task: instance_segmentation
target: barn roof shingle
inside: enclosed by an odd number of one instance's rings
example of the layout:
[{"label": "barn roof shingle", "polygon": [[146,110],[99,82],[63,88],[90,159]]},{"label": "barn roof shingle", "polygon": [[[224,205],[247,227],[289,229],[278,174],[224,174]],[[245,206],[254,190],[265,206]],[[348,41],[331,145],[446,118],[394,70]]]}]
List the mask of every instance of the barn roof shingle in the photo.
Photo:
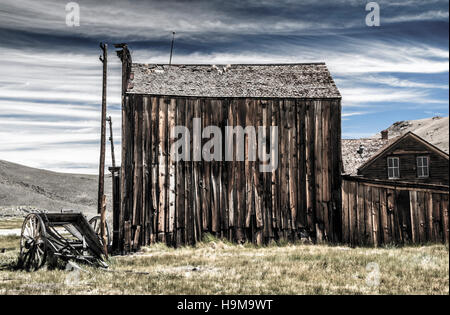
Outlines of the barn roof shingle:
[{"label": "barn roof shingle", "polygon": [[320,98],[340,98],[341,96],[327,68],[325,63],[292,64],[246,64],[222,65],[172,65],[142,64],[132,63],[130,83],[127,93],[161,95],[184,96],[219,97],[257,97]]}]

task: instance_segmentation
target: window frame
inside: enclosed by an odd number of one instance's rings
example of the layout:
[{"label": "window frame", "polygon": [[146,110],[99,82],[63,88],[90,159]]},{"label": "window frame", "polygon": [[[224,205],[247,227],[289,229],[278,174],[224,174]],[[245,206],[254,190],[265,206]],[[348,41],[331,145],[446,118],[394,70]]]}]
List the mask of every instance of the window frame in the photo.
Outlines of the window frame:
[{"label": "window frame", "polygon": [[[387,171],[388,179],[400,179],[400,158],[397,156],[390,156],[388,157],[387,158]],[[397,161],[397,166],[390,166],[390,160],[395,161]],[[393,176],[391,178],[390,174],[390,170],[392,169],[393,170],[392,172]],[[397,169],[398,176],[395,176],[395,170]],[[392,163],[392,165],[395,165],[395,163]]]},{"label": "window frame", "polygon": [[[416,159],[417,177],[420,178],[429,178],[430,174],[429,170],[430,166],[430,161],[429,156],[423,155],[419,156],[417,156]],[[426,165],[425,167],[423,163],[424,159],[426,161]],[[426,175],[422,175],[424,174],[423,170],[425,170],[426,168]],[[423,162],[422,163],[422,165],[419,165],[419,161]]]}]

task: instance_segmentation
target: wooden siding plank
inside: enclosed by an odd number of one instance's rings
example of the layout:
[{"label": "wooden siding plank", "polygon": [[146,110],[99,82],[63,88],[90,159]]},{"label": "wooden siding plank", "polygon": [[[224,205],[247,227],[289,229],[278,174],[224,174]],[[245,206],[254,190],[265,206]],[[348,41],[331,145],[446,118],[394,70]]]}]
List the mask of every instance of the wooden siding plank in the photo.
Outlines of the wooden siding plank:
[{"label": "wooden siding plank", "polygon": [[395,191],[391,189],[387,189],[387,202],[388,220],[390,228],[389,232],[389,236],[390,242],[401,242],[399,236],[398,225],[396,219],[396,214],[397,210],[395,208]]},{"label": "wooden siding plank", "polygon": [[152,233],[152,227],[150,223],[152,210],[151,199],[151,171],[151,134],[147,131],[151,131],[151,119],[150,115],[151,109],[151,105],[149,97],[143,97],[143,115],[142,138],[143,150],[142,154],[143,158],[143,166],[142,170],[143,182],[143,187],[142,208],[143,210],[141,214],[142,230],[142,244],[147,245],[150,243],[150,236]]},{"label": "wooden siding plank", "polygon": [[[317,242],[322,242],[324,238],[324,217],[323,208],[322,201],[323,203],[322,188],[323,169],[322,160],[322,152],[323,148],[322,143],[322,117],[323,113],[322,106],[322,101],[313,101],[315,108],[315,144],[314,148],[315,152],[315,180],[316,212],[316,238]],[[352,236],[350,240],[353,240]]]},{"label": "wooden siding plank", "polygon": [[436,242],[441,242],[442,240],[442,233],[440,225],[441,221],[441,201],[442,195],[440,194],[434,193],[432,194],[433,206],[432,212],[433,232],[433,241]]},{"label": "wooden siding plank", "polygon": [[449,195],[447,194],[442,194],[441,197],[441,219],[443,230],[443,241],[448,244],[449,242],[449,216],[448,211]]},{"label": "wooden siding plank", "polygon": [[[236,241],[240,243],[245,241],[245,235],[244,231],[245,227],[246,200],[245,202],[246,194],[245,164],[244,160],[236,162],[238,170],[236,174],[237,190],[237,208],[238,212],[237,221],[236,237]],[[244,127],[246,119],[246,105],[244,99],[238,99],[236,104],[237,110],[237,125]],[[235,151],[237,156],[245,155],[245,148],[243,151],[241,146],[235,146],[236,150]]]},{"label": "wooden siding plank", "polygon": [[372,216],[373,238],[373,242],[375,246],[381,245],[380,244],[380,234],[379,223],[380,201],[380,189],[378,188],[373,188],[372,191]]},{"label": "wooden siding plank", "polygon": [[411,239],[413,243],[415,243],[420,240],[419,236],[418,221],[418,215],[417,192],[415,191],[410,191],[410,213],[411,233]]},{"label": "wooden siding plank", "polygon": [[387,190],[385,188],[381,188],[380,191],[380,228],[379,226],[380,234],[380,244],[386,244],[390,243],[389,231],[388,216],[387,194]]},{"label": "wooden siding plank", "polygon": [[175,157],[170,155],[170,150],[176,140],[170,136],[170,135],[176,124],[176,101],[173,97],[168,105],[168,137],[169,135],[168,144],[168,208],[168,234],[169,242],[173,243],[174,239],[174,230],[176,231],[175,219],[176,201],[176,168]]},{"label": "wooden siding plank", "polygon": [[158,149],[158,158],[159,168],[158,166],[159,176],[158,182],[159,186],[159,198],[158,221],[158,241],[162,242],[166,241],[165,235],[166,231],[166,215],[167,203],[166,199],[167,193],[167,183],[166,179],[167,171],[167,114],[167,104],[165,98],[159,98],[159,116]]},{"label": "wooden siding plank", "polygon": [[153,127],[151,131],[152,143],[152,157],[151,174],[152,190],[151,194],[152,200],[152,232],[151,241],[152,243],[157,240],[158,228],[159,199],[159,157],[159,142],[158,138],[159,128],[159,100],[155,97],[151,97],[151,104],[152,105],[151,112],[151,126]]},{"label": "wooden siding plank", "polygon": [[[185,183],[186,191],[185,204],[186,208],[185,215],[185,240],[186,244],[191,245],[195,244],[194,225],[194,193],[195,191],[193,187],[193,161],[185,163]],[[185,125],[188,130],[193,130],[193,119],[198,117],[194,117],[194,111],[196,104],[199,101],[195,99],[189,99],[186,104],[185,115]],[[193,148],[193,137],[195,136],[192,132],[192,136],[190,139],[186,139],[186,142],[188,142],[190,148]],[[191,149],[191,157],[193,157],[193,153]]]},{"label": "wooden siding plank", "polygon": [[348,220],[349,216],[349,192],[350,182],[346,180],[343,184],[342,195],[342,239],[344,243],[349,243],[350,241],[350,236]]},{"label": "wooden siding plank", "polygon": [[425,195],[426,215],[427,237],[427,242],[433,242],[433,212],[432,214],[433,208],[433,204],[432,193],[426,193]]},{"label": "wooden siding plank", "polygon": [[[329,136],[330,107],[331,106],[330,101],[322,101],[322,159],[322,169],[322,195],[323,218],[324,224],[324,234],[325,239],[329,239],[331,235],[330,230],[329,215],[329,211],[328,206],[330,201],[329,174],[329,148],[330,150]],[[353,206],[356,207],[356,201]],[[357,233],[357,227],[354,232]],[[355,222],[357,218],[355,214]]]},{"label": "wooden siding plank", "polygon": [[372,220],[373,222],[372,209],[372,197],[373,199],[372,191],[372,187],[368,186],[365,186],[365,205],[364,209],[365,213],[365,226],[367,242],[370,245],[374,245],[373,231],[373,227]]},{"label": "wooden siding plank", "polygon": [[316,235],[315,228],[316,215],[315,206],[315,172],[314,168],[315,154],[314,143],[315,145],[315,118],[314,120],[315,111],[313,102],[308,100],[306,104],[307,117],[305,121],[306,137],[306,150],[305,154],[306,160],[306,197],[307,213],[308,231],[310,235]]},{"label": "wooden siding plank", "polygon": [[288,172],[289,182],[289,203],[290,223],[290,227],[294,232],[297,228],[297,195],[298,173],[297,145],[296,144],[297,138],[297,134],[295,108],[295,101],[289,100],[287,101],[288,121],[288,132],[289,150],[288,154],[289,168]]},{"label": "wooden siding plank", "polygon": [[[185,243],[185,214],[186,210],[185,199],[186,198],[185,194],[186,190],[185,181],[185,169],[186,161],[186,156],[182,156],[183,160],[179,160],[176,164],[176,242],[178,247]],[[181,98],[176,100],[176,126],[185,126],[185,118],[186,100]],[[175,140],[179,141],[180,137]],[[177,154],[181,154],[181,152],[177,152]]]},{"label": "wooden siding plank", "polygon": [[356,242],[360,245],[364,245],[366,244],[366,240],[365,233],[366,235],[365,224],[365,217],[364,206],[365,204],[364,185],[357,185],[357,215],[358,237],[358,242]]},{"label": "wooden siding plank", "polygon": [[[278,162],[278,167],[272,172],[271,177],[271,181],[272,211],[272,227],[275,229],[279,229],[280,225],[278,213],[280,208],[279,199],[279,166],[280,162],[279,157],[279,146],[277,150],[272,152],[271,160],[275,160],[275,158]],[[278,114],[279,110],[278,103],[272,100],[270,101],[271,113],[271,126],[274,128],[279,128],[278,123]],[[271,141],[275,141],[274,135],[275,134],[271,134]]]}]

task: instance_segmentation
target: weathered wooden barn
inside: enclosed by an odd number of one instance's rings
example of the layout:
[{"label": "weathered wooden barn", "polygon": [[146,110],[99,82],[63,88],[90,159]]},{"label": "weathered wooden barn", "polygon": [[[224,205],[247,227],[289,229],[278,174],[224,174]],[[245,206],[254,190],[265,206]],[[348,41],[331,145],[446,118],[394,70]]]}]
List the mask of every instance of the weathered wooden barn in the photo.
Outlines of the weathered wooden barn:
[{"label": "weathered wooden barn", "polygon": [[376,153],[362,165],[358,169],[358,174],[365,178],[398,181],[404,181],[422,183],[427,183],[445,185],[449,186],[449,155],[422,138],[411,132],[409,132],[395,139],[387,144]]},{"label": "weathered wooden barn", "polygon": [[[117,53],[122,61],[122,152],[120,178],[120,198],[115,201],[114,213],[115,247],[120,251],[126,251],[133,247],[158,241],[173,245],[192,244],[208,233],[235,241],[251,241],[259,244],[281,239],[295,240],[302,237],[317,240],[340,240],[341,232],[341,96],[327,68],[324,63],[290,64],[240,64],[224,66],[198,65],[154,65],[133,63],[126,46]],[[234,158],[241,153],[245,155],[245,161],[206,160],[174,161],[169,150],[177,139],[170,136],[173,126],[186,126],[194,134],[193,118],[201,118],[202,129],[209,125],[218,126],[224,135],[226,126],[263,127],[255,132],[269,135],[269,127],[278,126],[278,146],[271,157],[276,153],[277,167],[271,172],[262,172],[259,167],[265,161],[248,159],[251,152],[265,149],[252,147],[247,135],[243,148],[235,141],[231,143]],[[191,157],[211,139],[205,137],[199,144],[189,138]],[[222,141],[222,152],[225,156],[226,144]],[[263,138],[266,143],[274,139]]]}]

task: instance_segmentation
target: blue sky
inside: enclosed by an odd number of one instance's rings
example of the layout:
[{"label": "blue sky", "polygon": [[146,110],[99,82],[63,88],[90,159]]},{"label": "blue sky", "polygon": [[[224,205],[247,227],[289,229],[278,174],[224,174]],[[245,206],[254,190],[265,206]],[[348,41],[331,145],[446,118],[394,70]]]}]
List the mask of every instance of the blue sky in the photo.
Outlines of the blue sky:
[{"label": "blue sky", "polygon": [[[340,1],[325,0],[321,1],[234,1],[109,1],[101,4],[97,1],[80,0],[80,27],[67,27],[65,6],[69,1],[2,0],[0,7],[0,153],[0,159],[57,171],[84,173],[96,173],[98,164],[102,66],[98,58],[100,41],[110,43],[127,42],[132,50],[133,61],[147,63],[168,63],[171,33],[177,31],[173,59],[173,63],[243,63],[326,62],[343,96],[342,132],[344,138],[369,137],[396,121],[448,115],[449,59],[449,28],[448,1],[431,0],[379,1],[381,22],[381,27],[368,27],[365,23],[367,1],[354,0]],[[120,141],[120,79],[119,62],[111,45],[109,53],[108,108],[113,120],[117,149]]]}]

